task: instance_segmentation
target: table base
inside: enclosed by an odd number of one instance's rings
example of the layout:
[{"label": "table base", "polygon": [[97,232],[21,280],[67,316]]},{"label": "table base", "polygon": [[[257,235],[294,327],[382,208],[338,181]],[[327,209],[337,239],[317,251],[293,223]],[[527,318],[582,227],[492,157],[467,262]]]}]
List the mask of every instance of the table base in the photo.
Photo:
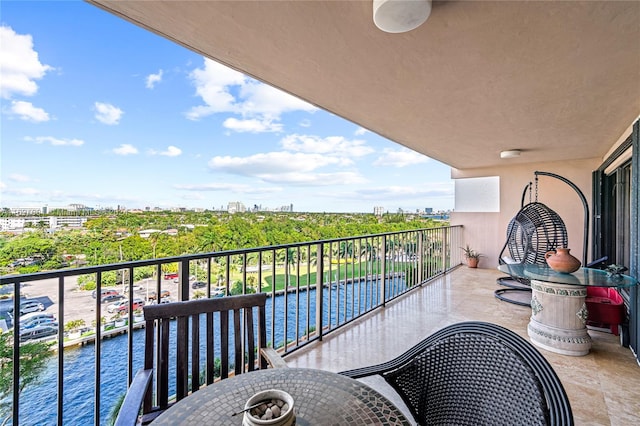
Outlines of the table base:
[{"label": "table base", "polygon": [[531,304],[532,313],[528,328],[528,334],[533,344],[546,350],[565,355],[576,356],[582,356],[588,354],[591,346],[591,339],[586,329],[587,311],[585,300],[586,296],[586,287],[581,286],[561,284],[531,280],[532,294]]}]

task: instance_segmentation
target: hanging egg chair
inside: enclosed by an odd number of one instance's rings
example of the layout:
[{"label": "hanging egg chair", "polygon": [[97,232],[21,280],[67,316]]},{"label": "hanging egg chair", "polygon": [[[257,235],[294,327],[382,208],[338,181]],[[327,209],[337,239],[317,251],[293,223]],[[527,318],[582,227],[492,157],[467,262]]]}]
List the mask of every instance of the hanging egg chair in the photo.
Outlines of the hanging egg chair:
[{"label": "hanging egg chair", "polygon": [[[528,264],[546,266],[545,254],[559,247],[568,247],[568,237],[565,223],[556,212],[544,204],[538,201],[538,175],[545,175],[559,179],[571,186],[578,193],[585,209],[585,235],[583,259],[586,258],[586,253],[588,229],[588,209],[584,195],[575,185],[566,179],[555,174],[535,171],[535,201],[531,201],[532,183],[527,184],[523,192],[521,202],[521,208],[508,224],[506,241],[499,256],[499,264],[512,263]],[[504,287],[495,291],[495,295],[498,299],[523,306],[530,306],[531,292],[529,280],[516,277],[506,276],[497,279],[497,283]],[[529,204],[523,204],[528,191],[530,199]]]}]

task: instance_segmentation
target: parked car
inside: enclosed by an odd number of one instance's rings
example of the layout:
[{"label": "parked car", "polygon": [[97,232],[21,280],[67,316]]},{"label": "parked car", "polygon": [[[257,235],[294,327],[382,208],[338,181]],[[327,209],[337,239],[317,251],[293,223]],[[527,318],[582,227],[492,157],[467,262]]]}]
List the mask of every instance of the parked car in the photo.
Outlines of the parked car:
[{"label": "parked car", "polygon": [[[164,298],[169,297],[170,295],[170,291],[166,290],[162,290],[160,294],[161,299]],[[157,296],[156,292],[155,291],[151,291],[148,296],[148,300],[156,300]]]},{"label": "parked car", "polygon": [[[104,297],[109,295],[118,294],[118,293],[116,290],[112,289],[101,289],[101,298],[105,298]],[[92,293],[92,296],[95,300],[97,297],[97,290],[94,290]]]},{"label": "parked car", "polygon": [[212,289],[211,294],[212,297],[223,297],[226,293],[226,287],[222,286],[223,287],[216,287]]},{"label": "parked car", "polygon": [[110,294],[102,297],[101,302],[102,303],[113,302],[125,299],[125,296],[122,295],[118,293],[114,294]]},{"label": "parked car", "polygon": [[[109,313],[122,312],[127,312],[129,307],[129,302],[127,299],[120,301],[110,305],[106,308]],[[133,310],[143,307],[145,303],[142,299],[137,298],[133,300]]]},{"label": "parked car", "polygon": [[[45,309],[44,305],[40,302],[36,300],[32,300],[30,301],[20,302],[20,316],[31,313],[40,311],[44,311]],[[8,313],[13,317],[13,308],[11,308]]]},{"label": "parked car", "polygon": [[56,320],[54,315],[50,313],[42,312],[36,312],[30,313],[22,316],[19,321],[20,327],[25,327],[37,322],[43,322],[50,321],[52,322]]},{"label": "parked car", "polygon": [[[107,312],[112,313],[119,311],[121,307],[123,307],[128,304],[128,300],[125,299],[111,304],[107,306]],[[126,309],[126,308],[127,307],[123,308]]]},{"label": "parked car", "polygon": [[192,287],[193,289],[205,287],[207,286],[207,283],[202,281],[195,281],[192,283]]},{"label": "parked car", "polygon": [[[134,284],[133,286],[133,290],[135,291],[142,290],[143,288],[143,286],[139,284]],[[127,293],[129,292],[129,287],[125,285],[124,292]]]},{"label": "parked car", "polygon": [[58,327],[58,322],[54,319],[56,318],[39,318],[31,321],[25,324],[21,323],[20,327],[24,330],[33,328],[44,325],[55,327]]},{"label": "parked car", "polygon": [[56,335],[59,329],[55,326],[49,325],[42,325],[32,328],[26,329],[20,332],[20,341],[24,341],[28,340],[39,339],[50,336]]},{"label": "parked car", "polygon": [[177,273],[168,273],[164,274],[164,280],[170,280],[174,279],[179,278],[179,274]]}]

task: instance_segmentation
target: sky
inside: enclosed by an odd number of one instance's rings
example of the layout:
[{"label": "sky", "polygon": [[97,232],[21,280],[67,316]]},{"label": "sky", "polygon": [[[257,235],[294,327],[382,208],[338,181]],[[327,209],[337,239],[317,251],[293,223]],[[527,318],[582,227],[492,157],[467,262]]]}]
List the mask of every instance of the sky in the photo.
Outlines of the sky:
[{"label": "sky", "polygon": [[226,209],[228,202],[240,201],[248,207],[277,208],[291,205],[298,212],[353,212],[372,213],[374,206],[382,206],[387,212],[453,209],[453,186],[449,167],[386,139],[355,124],[208,59],[83,1],[22,1],[2,0],[0,7],[0,207],[63,207],[76,203],[95,208],[183,208]]}]

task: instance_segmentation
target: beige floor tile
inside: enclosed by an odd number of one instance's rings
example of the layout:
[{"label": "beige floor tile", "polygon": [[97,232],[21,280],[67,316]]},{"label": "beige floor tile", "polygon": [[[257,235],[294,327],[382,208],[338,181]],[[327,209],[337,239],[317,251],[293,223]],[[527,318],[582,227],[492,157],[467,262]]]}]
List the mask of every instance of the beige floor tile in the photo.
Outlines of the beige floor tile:
[{"label": "beige floor tile", "polygon": [[[451,323],[470,320],[491,322],[502,325],[527,338],[527,326],[530,315],[530,308],[507,303],[496,299],[493,293],[498,287],[495,280],[502,275],[496,270],[461,267],[450,274],[434,280],[406,296],[392,302],[345,327],[324,337],[323,342],[316,342],[286,357],[288,364],[293,367],[317,368],[332,371],[341,371],[387,361],[399,355],[432,333]],[[640,424],[640,369],[631,351],[620,346],[619,338],[611,334],[597,331],[590,331],[593,341],[592,351],[587,355],[580,357],[565,356],[542,350],[543,356],[553,365],[569,396],[577,425],[593,425],[634,426]]]}]

